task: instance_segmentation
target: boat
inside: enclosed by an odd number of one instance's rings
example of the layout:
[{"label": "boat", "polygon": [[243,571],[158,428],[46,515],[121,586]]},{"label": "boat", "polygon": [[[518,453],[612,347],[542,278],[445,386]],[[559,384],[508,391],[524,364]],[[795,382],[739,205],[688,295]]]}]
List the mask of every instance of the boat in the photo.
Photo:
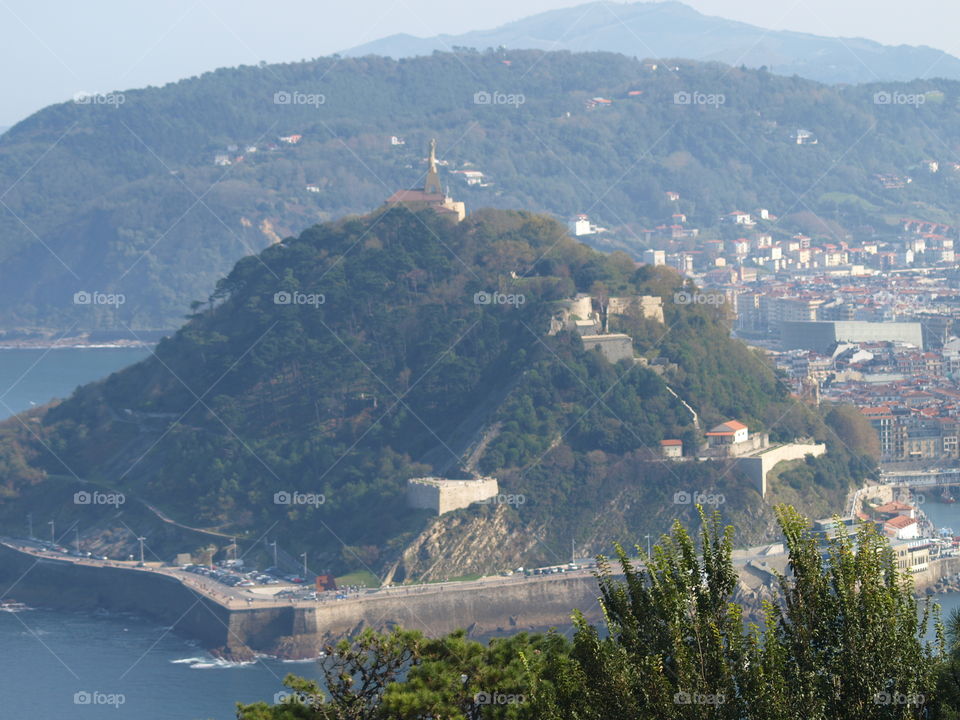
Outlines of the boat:
[{"label": "boat", "polygon": [[948,504],[952,504],[956,502],[956,499],[952,496],[947,488],[943,488],[940,494],[940,502]]}]

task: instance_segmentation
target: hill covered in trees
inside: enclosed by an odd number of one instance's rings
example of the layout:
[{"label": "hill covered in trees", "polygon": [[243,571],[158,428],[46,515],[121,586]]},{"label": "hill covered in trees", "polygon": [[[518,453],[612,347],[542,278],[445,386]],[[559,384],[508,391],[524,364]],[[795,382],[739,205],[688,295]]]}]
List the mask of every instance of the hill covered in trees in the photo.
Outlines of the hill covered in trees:
[{"label": "hill covered in trees", "polygon": [[[765,206],[781,219],[769,227],[772,233],[891,234],[902,214],[954,224],[960,176],[951,166],[960,138],[960,85],[950,80],[833,88],[757,70],[682,61],[652,69],[637,60],[614,54],[521,51],[462,51],[404,60],[330,57],[290,64],[224,69],[161,87],[86,97],[44,109],[0,135],[0,327],[5,333],[102,329],[133,337],[145,330],[176,328],[194,300],[205,298],[235,261],[318,221],[371,211],[396,189],[418,185],[429,138],[439,137],[443,182],[472,210],[483,207],[539,210],[563,218],[582,211],[617,233],[623,248],[635,255],[644,247],[641,231],[683,213],[709,237],[724,212]],[[76,303],[78,292],[123,296],[124,302]],[[885,188],[879,175],[913,176],[902,188]],[[817,145],[797,145],[793,137],[800,127],[815,135]],[[471,185],[455,170],[480,170],[486,182]],[[942,160],[939,174],[925,171],[932,160]],[[680,203],[667,202],[665,191],[679,192]]]},{"label": "hill covered in trees", "polygon": [[[671,269],[639,267],[623,253],[605,254],[576,242],[552,219],[524,212],[485,210],[456,225],[432,214],[399,209],[322,224],[239,262],[186,324],[148,359],[83,388],[59,405],[9,420],[0,427],[0,515],[13,524],[28,510],[56,517],[62,528],[78,511],[67,502],[82,481],[151,504],[187,527],[212,528],[253,541],[269,533],[297,552],[308,552],[313,566],[391,573],[395,579],[477,572],[566,557],[572,540],[584,551],[600,552],[641,532],[663,532],[677,516],[696,520],[691,504],[676,504],[675,492],[706,492],[725,497],[720,510],[742,528],[744,541],[758,541],[774,533],[774,514],[749,483],[722,462],[665,463],[657,457],[661,438],[684,437],[692,449],[702,440],[686,402],[705,426],[734,417],[777,438],[812,437],[829,442],[829,455],[802,465],[793,480],[808,505],[841,501],[851,480],[870,472],[871,463],[834,434],[819,413],[791,398],[763,359],[731,336],[723,306],[673,303],[682,281]],[[611,320],[612,329],[630,333],[640,362],[611,363],[569,331],[547,332],[559,308],[577,292],[661,296],[665,323],[628,312]],[[404,508],[406,479],[438,472],[457,478],[470,469],[496,475],[506,500],[436,517]],[[118,523],[110,508],[84,508],[83,525]],[[477,302],[478,292],[525,299],[509,304]],[[316,501],[283,503],[277,493],[299,493]]]}]

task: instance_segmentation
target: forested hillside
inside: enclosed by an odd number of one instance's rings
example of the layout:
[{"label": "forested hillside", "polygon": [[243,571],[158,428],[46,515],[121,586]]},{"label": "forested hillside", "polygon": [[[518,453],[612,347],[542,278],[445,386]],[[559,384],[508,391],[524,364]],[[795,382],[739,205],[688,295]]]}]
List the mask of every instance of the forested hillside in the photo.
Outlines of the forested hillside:
[{"label": "forested hillside", "polygon": [[[622,247],[636,254],[643,246],[641,230],[667,221],[678,211],[709,235],[722,213],[763,206],[779,217],[771,232],[882,233],[904,214],[953,223],[960,176],[952,167],[960,137],[960,84],[942,81],[833,88],[765,72],[681,61],[652,70],[635,59],[608,53],[460,52],[406,60],[331,57],[291,64],[225,69],[158,88],[125,91],[47,107],[0,136],[0,322],[0,330],[101,328],[123,333],[175,328],[194,301],[204,299],[235,261],[318,221],[371,211],[395,190],[419,183],[429,137],[439,138],[442,181],[472,210],[488,206],[549,212],[563,219],[581,211],[617,233]],[[74,303],[75,292],[123,294],[124,303]],[[911,175],[913,181],[898,189],[885,189],[877,174]],[[469,186],[456,170],[480,170],[486,182]],[[817,145],[797,145],[793,137],[799,127],[814,133]],[[934,175],[923,170],[927,161],[940,160],[944,170]],[[680,203],[668,203],[664,191],[679,192]]]},{"label": "forested hillside", "polygon": [[[193,317],[149,359],[84,388],[55,408],[4,423],[0,448],[0,513],[12,520],[36,502],[49,503],[51,481],[87,481],[151,503],[187,526],[218,529],[252,539],[269,530],[299,552],[308,551],[326,567],[382,570],[404,558],[401,573],[422,574],[417,558],[461,541],[466,525],[510,553],[451,560],[448,569],[475,570],[524,558],[545,560],[572,541],[596,552],[641,533],[664,531],[677,514],[694,519],[693,507],[673,503],[676,491],[724,494],[723,512],[744,526],[745,539],[764,538],[773,526],[770,508],[744,479],[721,463],[665,463],[656,457],[660,439],[684,436],[695,448],[701,437],[680,398],[689,402],[706,425],[734,416],[777,437],[811,436],[830,441],[831,455],[814,463],[804,488],[810,501],[841,498],[851,478],[869,471],[869,466],[834,438],[818,414],[790,397],[763,360],[729,335],[728,319],[717,306],[679,305],[669,301],[682,282],[671,269],[639,268],[623,253],[606,255],[573,241],[558,222],[525,212],[486,210],[457,225],[433,215],[397,210],[320,225],[237,264]],[[574,292],[659,295],[665,299],[665,323],[628,313],[615,321],[634,338],[635,353],[650,364],[611,363],[569,331],[548,334],[550,319]],[[480,436],[490,441],[475,460],[478,469],[499,477],[503,495],[525,500],[458,510],[437,546],[417,535],[429,525],[428,513],[404,509],[406,479],[442,470],[455,477]],[[521,304],[477,304],[476,293],[495,291],[525,298]],[[324,501],[290,505],[275,502],[276,492],[310,493]],[[61,516],[72,509],[55,503],[41,509]]]}]

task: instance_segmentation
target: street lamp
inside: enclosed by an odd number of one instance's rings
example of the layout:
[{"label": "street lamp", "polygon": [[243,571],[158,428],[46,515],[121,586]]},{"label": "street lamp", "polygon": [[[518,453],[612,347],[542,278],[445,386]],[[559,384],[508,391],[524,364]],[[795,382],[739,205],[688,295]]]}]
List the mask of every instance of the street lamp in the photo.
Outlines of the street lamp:
[{"label": "street lamp", "polygon": [[143,565],[144,563],[144,542],[147,538],[141,536],[136,539],[139,541],[140,549],[140,564]]},{"label": "street lamp", "polygon": [[55,544],[55,520],[51,520],[47,522],[49,526],[50,524],[51,534],[51,544]]},{"label": "street lamp", "polygon": [[307,553],[305,552],[300,555],[303,559],[303,578],[305,582],[307,578]]}]

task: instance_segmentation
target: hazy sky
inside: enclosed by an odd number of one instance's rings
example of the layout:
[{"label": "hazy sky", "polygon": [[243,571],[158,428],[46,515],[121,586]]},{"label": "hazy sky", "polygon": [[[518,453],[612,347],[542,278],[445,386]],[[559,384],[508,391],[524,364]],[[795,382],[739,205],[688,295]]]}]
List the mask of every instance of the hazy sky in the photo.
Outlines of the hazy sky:
[{"label": "hazy sky", "polygon": [[[293,61],[328,54],[397,32],[425,36],[488,28],[544,10],[581,4],[582,0],[447,0],[351,0],[347,2],[288,0],[257,2],[250,0],[82,0],[0,0],[0,126],[10,125],[47,104],[69,99],[79,92],[101,92],[162,84],[219,67],[270,61]],[[960,7],[940,0],[913,0],[909,3],[875,0],[687,0],[700,11],[775,29],[790,29],[825,35],[860,36],[891,44],[924,44],[960,55],[960,41],[954,29]]]}]

